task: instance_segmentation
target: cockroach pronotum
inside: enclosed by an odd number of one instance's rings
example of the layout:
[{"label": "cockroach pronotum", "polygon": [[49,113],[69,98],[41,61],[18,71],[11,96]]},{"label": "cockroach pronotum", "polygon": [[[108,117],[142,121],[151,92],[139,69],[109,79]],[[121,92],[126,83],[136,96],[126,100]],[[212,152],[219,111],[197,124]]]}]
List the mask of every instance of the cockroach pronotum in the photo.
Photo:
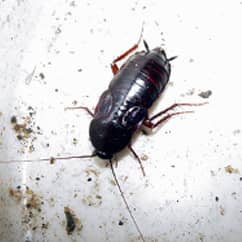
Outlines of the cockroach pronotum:
[{"label": "cockroach pronotum", "polygon": [[[127,147],[138,161],[144,176],[145,172],[139,157],[131,146],[131,140],[135,132],[140,129],[142,125],[152,129],[168,120],[173,116],[192,112],[190,111],[185,111],[170,113],[167,112],[179,106],[198,106],[205,103],[176,103],[155,115],[149,117],[148,110],[162,93],[167,85],[170,75],[170,62],[177,57],[167,58],[165,51],[159,47],[150,50],[147,43],[144,41],[145,50],[131,54],[136,51],[141,41],[142,35],[142,31],[138,42],[131,48],[119,56],[112,62],[111,67],[114,76],[108,87],[101,95],[93,113],[88,107],[69,107],[65,109],[83,109],[89,113],[93,118],[89,127],[89,136],[94,149],[93,153],[88,155],[61,157],[52,157],[51,160],[75,159],[88,158],[96,156],[100,158],[109,160],[109,162],[114,179],[130,216],[139,234],[142,241],[145,242],[144,236],[142,233],[126,199],[120,185],[114,170],[112,159],[115,154]],[[36,160],[21,160],[21,162],[49,161],[50,159],[44,158]],[[130,55],[126,62],[119,69],[117,63]],[[0,161],[0,163],[20,162],[15,159],[10,161]]]}]

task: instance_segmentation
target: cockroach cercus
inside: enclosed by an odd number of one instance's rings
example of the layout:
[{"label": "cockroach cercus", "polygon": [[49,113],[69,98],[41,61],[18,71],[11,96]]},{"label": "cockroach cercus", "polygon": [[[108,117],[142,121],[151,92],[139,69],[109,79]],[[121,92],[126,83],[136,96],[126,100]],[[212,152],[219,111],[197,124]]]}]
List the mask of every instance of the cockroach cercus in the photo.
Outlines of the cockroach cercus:
[{"label": "cockroach cercus", "polygon": [[[111,167],[112,174],[116,183],[129,214],[139,234],[141,240],[145,242],[145,239],[133,215],[122,190],[114,170],[112,159],[115,154],[127,147],[139,162],[143,175],[146,175],[139,157],[133,149],[131,145],[131,140],[135,132],[140,129],[142,125],[152,129],[165,122],[173,116],[193,112],[191,111],[183,111],[170,113],[168,112],[179,106],[198,106],[206,103],[176,103],[155,115],[149,117],[148,111],[152,105],[163,92],[169,80],[171,68],[170,63],[175,57],[167,58],[165,51],[159,47],[150,50],[146,42],[144,41],[145,50],[137,52],[131,56],[137,49],[141,40],[142,32],[139,40],[134,46],[119,56],[112,62],[111,67],[114,76],[109,85],[107,90],[104,91],[100,97],[94,113],[87,107],[69,107],[65,109],[84,109],[93,117],[89,129],[89,134],[91,142],[94,148],[94,152],[90,155],[73,156],[63,157],[51,157],[52,160],[74,159],[87,158],[97,156],[103,159],[108,159]],[[128,56],[130,56],[126,62],[119,69],[117,63]],[[22,160],[22,162],[49,161],[50,159],[44,158],[36,160]],[[21,162],[14,160],[9,161],[0,161],[0,163]]]}]

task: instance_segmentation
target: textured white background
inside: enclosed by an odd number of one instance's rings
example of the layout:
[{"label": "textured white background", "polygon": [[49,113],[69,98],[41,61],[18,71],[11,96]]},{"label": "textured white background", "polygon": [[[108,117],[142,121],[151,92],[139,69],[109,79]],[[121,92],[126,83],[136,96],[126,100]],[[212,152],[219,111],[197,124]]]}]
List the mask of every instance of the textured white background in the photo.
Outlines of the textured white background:
[{"label": "textured white background", "polygon": [[[241,28],[242,14],[242,0],[226,1],[181,1],[177,0],[167,1],[156,0],[152,1],[71,1],[57,0],[47,1],[1,0],[0,5],[0,113],[0,160],[48,157],[58,155],[91,154],[92,148],[88,138],[88,127],[90,118],[86,113],[79,111],[64,111],[64,107],[71,106],[73,101],[91,108],[95,107],[98,97],[107,86],[112,77],[109,64],[119,54],[131,47],[138,39],[143,21],[145,22],[144,31],[144,38],[151,48],[162,45],[169,56],[179,55],[172,63],[172,72],[169,86],[153,111],[158,111],[175,102],[201,102],[205,100],[197,95],[202,91],[212,90],[208,105],[192,109],[196,112],[175,118],[148,136],[139,133],[133,145],[137,153],[149,157],[143,162],[147,175],[144,179],[135,158],[127,152],[120,156],[116,172],[129,203],[147,242],[229,241],[238,242],[242,239],[242,174],[228,174],[224,169],[228,164],[242,172],[242,118],[240,108],[242,102],[241,91],[242,74],[241,70],[242,42]],[[6,242],[19,241],[91,241],[130,242],[139,241],[137,233],[124,206],[117,188],[112,183],[113,179],[109,168],[97,158],[85,160],[61,161],[51,165],[47,162],[30,164],[0,164],[0,241]],[[35,150],[29,154],[25,144],[18,142],[9,119],[15,114],[19,120],[29,114],[28,106],[33,107],[36,112],[34,116],[34,130],[39,125],[41,132],[33,142]],[[41,202],[41,212],[25,209],[26,193],[19,202],[9,194],[9,189],[15,189],[20,185],[23,192],[28,185]],[[81,231],[76,231],[71,235],[66,234],[64,210],[65,206],[71,208],[83,226]],[[77,144],[73,144],[73,138],[77,139]],[[120,220],[125,224],[118,226]],[[44,73],[44,80],[39,74]],[[91,176],[92,182],[86,181]]]}]

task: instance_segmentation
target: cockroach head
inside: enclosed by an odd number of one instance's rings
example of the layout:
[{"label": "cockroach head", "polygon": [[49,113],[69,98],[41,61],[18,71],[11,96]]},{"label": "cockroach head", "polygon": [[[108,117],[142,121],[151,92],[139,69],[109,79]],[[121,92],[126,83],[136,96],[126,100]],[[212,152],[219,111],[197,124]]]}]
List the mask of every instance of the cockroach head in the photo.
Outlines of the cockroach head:
[{"label": "cockroach head", "polygon": [[168,59],[165,51],[162,47],[157,47],[152,50],[153,54],[154,52],[154,57],[165,70],[169,77],[170,73],[170,60],[172,59]]},{"label": "cockroach head", "polygon": [[177,58],[177,56],[174,56],[169,58],[168,59],[165,51],[162,47],[159,47],[155,48],[155,51],[160,53],[161,57],[162,55],[163,57],[166,61],[167,62],[173,61],[173,60]]},{"label": "cockroach head", "polygon": [[95,153],[99,158],[107,160],[105,159],[107,159],[111,160],[113,156],[113,154],[109,154],[105,152],[98,150],[93,151],[95,152]]},{"label": "cockroach head", "polygon": [[93,146],[98,157],[102,159],[111,159],[113,155],[117,153],[130,143],[131,138],[131,134],[130,130],[123,127],[115,122],[108,121],[105,119],[99,118],[101,119],[93,119],[90,124],[89,131],[90,140]]}]

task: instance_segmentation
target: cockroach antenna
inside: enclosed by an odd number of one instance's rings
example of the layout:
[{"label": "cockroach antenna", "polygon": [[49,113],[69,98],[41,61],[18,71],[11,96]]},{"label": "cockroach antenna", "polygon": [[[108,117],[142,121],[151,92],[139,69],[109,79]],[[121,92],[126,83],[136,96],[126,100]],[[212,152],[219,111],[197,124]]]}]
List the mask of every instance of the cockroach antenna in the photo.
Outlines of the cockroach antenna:
[{"label": "cockroach antenna", "polygon": [[178,57],[179,56],[175,56],[168,58],[168,62],[172,61]]},{"label": "cockroach antenna", "polygon": [[31,159],[15,160],[0,160],[0,164],[17,163],[27,163],[42,162],[49,161],[50,163],[54,163],[54,161],[59,160],[73,159],[72,160],[76,159],[89,158],[97,156],[96,153],[94,153],[90,155],[81,155],[71,156],[55,157],[45,158],[35,159]]},{"label": "cockroach antenna", "polygon": [[115,173],[112,161],[111,159],[109,160],[112,173],[113,176],[116,184],[117,184],[119,190],[124,203],[133,222],[139,234],[142,241],[145,242],[144,236],[143,235],[137,223],[135,218],[132,213],[128,203],[121,188],[120,184]]},{"label": "cockroach antenna", "polygon": [[147,53],[150,52],[149,46],[148,45],[146,41],[144,39],[143,41],[144,45]]}]

